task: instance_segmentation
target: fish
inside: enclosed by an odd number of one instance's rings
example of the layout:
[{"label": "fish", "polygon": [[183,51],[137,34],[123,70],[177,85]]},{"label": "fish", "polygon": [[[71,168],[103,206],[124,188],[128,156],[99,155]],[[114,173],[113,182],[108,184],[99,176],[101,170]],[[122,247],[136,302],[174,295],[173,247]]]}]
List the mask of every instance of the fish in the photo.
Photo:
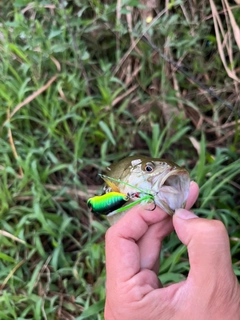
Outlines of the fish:
[{"label": "fish", "polygon": [[[117,162],[112,164],[106,169],[106,173],[103,177],[106,183],[104,189],[104,193],[113,192],[119,192],[128,195],[132,194],[131,201],[136,201],[139,197],[139,193],[135,190],[140,190],[145,193],[153,195],[155,204],[171,216],[173,215],[176,209],[185,208],[187,198],[189,193],[190,183],[190,176],[188,171],[183,167],[181,167],[172,161],[140,155],[135,155],[123,159]],[[111,225],[117,222],[128,210],[117,213],[113,212],[106,215],[107,219]],[[134,196],[136,193],[136,199]]]}]

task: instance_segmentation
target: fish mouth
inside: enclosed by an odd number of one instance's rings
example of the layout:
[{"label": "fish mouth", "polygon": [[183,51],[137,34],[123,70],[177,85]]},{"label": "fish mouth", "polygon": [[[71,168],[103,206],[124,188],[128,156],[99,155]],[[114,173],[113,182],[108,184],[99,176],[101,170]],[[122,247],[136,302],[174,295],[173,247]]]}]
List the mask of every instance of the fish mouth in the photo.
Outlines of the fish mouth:
[{"label": "fish mouth", "polygon": [[172,216],[176,209],[185,207],[186,202],[189,192],[190,182],[190,178],[189,174],[187,170],[183,168],[175,168],[177,169],[167,170],[160,180],[156,179],[155,184],[156,182],[155,189],[156,193],[155,198],[156,204],[169,214]]}]

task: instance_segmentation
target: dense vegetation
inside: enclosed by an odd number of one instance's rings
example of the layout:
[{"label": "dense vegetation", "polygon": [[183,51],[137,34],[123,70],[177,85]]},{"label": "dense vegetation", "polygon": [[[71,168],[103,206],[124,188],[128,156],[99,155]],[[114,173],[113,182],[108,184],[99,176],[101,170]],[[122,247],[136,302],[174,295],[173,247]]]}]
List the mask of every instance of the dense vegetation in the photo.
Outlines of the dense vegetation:
[{"label": "dense vegetation", "polygon": [[[233,1],[204,0],[200,1],[160,1],[160,7],[149,10],[138,0],[114,1],[83,0],[53,1],[2,0],[0,6],[0,117],[1,121],[0,152],[0,233],[0,319],[49,319],[102,319],[105,291],[104,239],[107,223],[91,216],[87,209],[86,199],[101,190],[102,182],[97,174],[104,171],[107,165],[126,156],[138,153],[171,159],[190,170],[192,179],[200,184],[200,196],[195,208],[196,213],[206,218],[223,220],[229,233],[234,272],[240,277],[239,258],[240,254],[239,201],[240,177],[240,133],[239,129],[240,99],[240,46],[237,33],[240,22],[240,6]],[[164,284],[180,281],[186,277],[189,267],[186,250],[173,233],[166,242],[161,257],[163,261],[160,276]],[[143,35],[149,39],[168,57],[184,68],[198,80],[210,88],[219,98],[228,102],[231,106],[224,104],[179,71],[144,40]]]}]

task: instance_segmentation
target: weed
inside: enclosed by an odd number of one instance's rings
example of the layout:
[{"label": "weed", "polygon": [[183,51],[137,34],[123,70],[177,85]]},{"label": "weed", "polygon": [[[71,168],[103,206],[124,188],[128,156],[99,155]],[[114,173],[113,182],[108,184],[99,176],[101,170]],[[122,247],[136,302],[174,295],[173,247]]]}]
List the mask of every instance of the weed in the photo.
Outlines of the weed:
[{"label": "weed", "polygon": [[[102,182],[96,178],[112,162],[134,153],[149,154],[154,157],[165,157],[187,167],[191,172],[191,177],[200,184],[200,196],[196,206],[196,213],[205,217],[223,220],[230,235],[232,259],[235,273],[239,276],[239,176],[239,120],[237,116],[165,60],[142,39],[143,34],[153,41],[166,56],[183,66],[196,78],[233,106],[235,111],[239,111],[239,44],[236,36],[236,25],[239,21],[239,6],[222,9],[220,1],[211,1],[211,7],[204,1],[172,1],[169,7],[162,4],[152,12],[153,24],[147,24],[144,13],[145,7],[138,1],[125,1],[120,8],[112,1],[94,1],[82,0],[45,2],[39,1],[12,0],[1,2],[0,23],[0,189],[0,281],[1,285],[0,310],[0,319],[102,319],[105,293],[104,285],[105,280],[104,236],[108,224],[94,220],[87,210],[86,199],[97,193]],[[165,284],[180,281],[185,278],[189,269],[186,251],[173,233],[166,241],[161,257],[162,265],[160,276]],[[222,43],[227,35],[227,47]]]}]

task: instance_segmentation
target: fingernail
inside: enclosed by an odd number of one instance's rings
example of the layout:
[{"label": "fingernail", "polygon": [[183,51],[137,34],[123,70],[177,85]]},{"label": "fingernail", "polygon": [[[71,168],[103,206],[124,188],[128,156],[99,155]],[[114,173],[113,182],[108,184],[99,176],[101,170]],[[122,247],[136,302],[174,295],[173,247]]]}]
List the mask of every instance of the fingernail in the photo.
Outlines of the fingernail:
[{"label": "fingernail", "polygon": [[178,209],[176,210],[174,215],[182,219],[186,220],[195,218],[199,218],[192,212],[184,209]]}]

